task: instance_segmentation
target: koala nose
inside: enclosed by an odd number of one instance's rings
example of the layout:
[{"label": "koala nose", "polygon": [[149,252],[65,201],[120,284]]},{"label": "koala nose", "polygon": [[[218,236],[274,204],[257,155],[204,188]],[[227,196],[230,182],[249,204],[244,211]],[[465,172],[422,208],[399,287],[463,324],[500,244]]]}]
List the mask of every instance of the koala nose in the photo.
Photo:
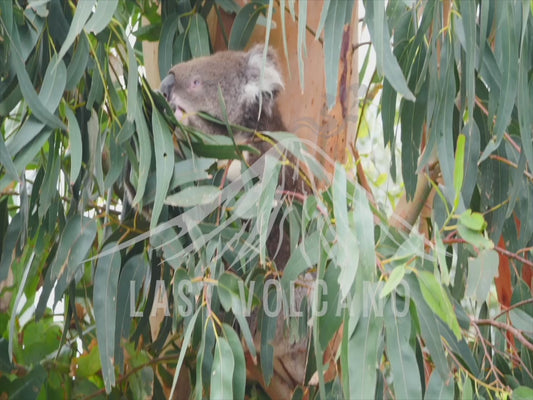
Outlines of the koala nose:
[{"label": "koala nose", "polygon": [[168,74],[163,80],[161,83],[160,88],[160,92],[164,95],[167,100],[169,100],[172,91],[175,83],[175,79],[173,75],[172,74]]}]

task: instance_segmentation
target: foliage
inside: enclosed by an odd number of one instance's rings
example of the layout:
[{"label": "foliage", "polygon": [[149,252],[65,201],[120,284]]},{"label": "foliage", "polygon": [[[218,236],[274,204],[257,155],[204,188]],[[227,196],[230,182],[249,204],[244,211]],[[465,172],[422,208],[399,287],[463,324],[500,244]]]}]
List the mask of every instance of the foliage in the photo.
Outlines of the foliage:
[{"label": "foliage", "polygon": [[[172,64],[211,52],[206,20],[209,13],[236,12],[235,24],[227,37],[231,49],[245,46],[256,23],[272,29],[273,2],[255,1],[241,8],[231,0],[162,2],[161,11],[155,1],[82,0],[78,1],[0,1],[0,281],[4,281],[0,319],[0,391],[12,398],[168,397],[171,391],[190,389],[194,398],[262,398],[265,394],[260,384],[246,379],[246,363],[257,361],[267,384],[275,373],[277,313],[271,314],[278,293],[289,299],[310,273],[317,285],[302,306],[302,316],[290,315],[285,323],[294,342],[308,340],[305,381],[293,394],[324,398],[484,398],[499,397],[530,398],[533,394],[533,303],[531,291],[533,228],[532,186],[533,22],[530,1],[489,1],[365,2],[365,18],[376,54],[375,88],[382,88],[380,102],[384,144],[402,143],[402,175],[407,195],[411,197],[428,167],[438,163],[442,176],[433,181],[435,196],[427,231],[397,229],[338,164],[329,189],[300,198],[275,190],[280,172],[280,148],[292,152],[294,161],[306,163],[315,176],[325,178],[320,167],[293,136],[274,132],[267,135],[280,143],[260,163],[242,171],[242,179],[229,183],[213,159],[235,159],[240,151],[228,137],[210,137],[179,125],[180,135],[171,135],[178,124],[164,99],[149,86],[139,70],[144,63],[140,41],[159,41],[161,76]],[[317,36],[323,33],[329,105],[335,99],[343,24],[350,21],[354,2],[325,2]],[[289,229],[292,253],[284,270],[279,272],[266,248],[267,237],[280,223]],[[299,2],[298,23],[305,34],[305,2]],[[277,5],[295,17],[295,1],[281,1]],[[53,315],[59,303],[65,305],[61,316]],[[135,192],[130,207],[125,191]],[[362,100],[362,116],[371,97]],[[180,152],[168,151],[177,141]],[[343,337],[332,352],[339,331]]]}]

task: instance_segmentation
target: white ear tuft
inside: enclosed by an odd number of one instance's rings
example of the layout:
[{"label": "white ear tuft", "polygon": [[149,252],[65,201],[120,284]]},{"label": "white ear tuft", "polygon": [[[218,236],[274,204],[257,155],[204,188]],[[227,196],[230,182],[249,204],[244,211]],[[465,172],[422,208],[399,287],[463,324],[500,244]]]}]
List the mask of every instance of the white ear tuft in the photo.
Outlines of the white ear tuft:
[{"label": "white ear tuft", "polygon": [[[250,50],[247,54],[248,60],[248,81],[244,87],[243,100],[247,102],[254,102],[258,100],[259,96],[265,94],[272,98],[284,87],[281,73],[279,69],[275,53],[269,48],[266,56],[266,60],[263,67],[263,63],[264,45],[257,45]],[[265,111],[270,112],[268,103],[263,105],[267,107]],[[261,80],[261,72],[263,69],[263,75]]]}]

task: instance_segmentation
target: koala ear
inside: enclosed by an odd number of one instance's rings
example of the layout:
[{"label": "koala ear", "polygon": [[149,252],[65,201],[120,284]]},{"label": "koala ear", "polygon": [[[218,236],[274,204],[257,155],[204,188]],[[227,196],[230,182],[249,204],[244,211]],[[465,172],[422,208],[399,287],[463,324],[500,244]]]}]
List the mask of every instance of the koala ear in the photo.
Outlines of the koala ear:
[{"label": "koala ear", "polygon": [[[258,102],[259,96],[263,96],[263,106],[267,112],[270,112],[274,98],[280,90],[284,87],[282,77],[275,52],[269,46],[264,67],[263,66],[263,61],[264,45],[256,45],[245,54],[247,65],[247,83],[245,84],[243,96],[245,101],[250,102]],[[261,81],[261,72],[263,67],[263,79]]]}]

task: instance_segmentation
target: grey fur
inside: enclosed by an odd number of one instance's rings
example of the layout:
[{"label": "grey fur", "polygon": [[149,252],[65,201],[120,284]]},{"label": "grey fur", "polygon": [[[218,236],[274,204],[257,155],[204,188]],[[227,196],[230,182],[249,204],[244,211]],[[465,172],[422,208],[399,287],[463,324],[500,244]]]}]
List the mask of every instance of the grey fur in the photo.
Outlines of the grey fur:
[{"label": "grey fur", "polygon": [[[198,58],[179,64],[171,68],[168,75],[163,81],[160,89],[175,112],[176,117],[184,123],[210,134],[226,134],[226,127],[207,122],[195,114],[205,112],[221,120],[224,120],[218,96],[218,87],[220,86],[226,107],[228,119],[230,123],[261,131],[282,131],[286,130],[281,118],[276,102],[277,95],[283,87],[280,69],[275,52],[269,48],[261,82],[261,71],[264,46],[258,45],[247,52],[235,51],[223,51],[210,56]],[[260,95],[262,97],[260,113]]]}]

